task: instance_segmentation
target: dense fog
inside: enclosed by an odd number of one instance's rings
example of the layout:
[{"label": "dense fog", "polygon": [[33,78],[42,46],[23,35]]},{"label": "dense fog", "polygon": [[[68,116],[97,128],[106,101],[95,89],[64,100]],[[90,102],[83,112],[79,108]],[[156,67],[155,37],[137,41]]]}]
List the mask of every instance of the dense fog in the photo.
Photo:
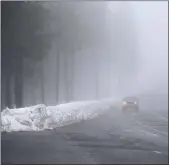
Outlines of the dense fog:
[{"label": "dense fog", "polygon": [[[43,103],[47,105],[54,105],[67,102],[81,100],[92,100],[106,98],[119,98],[129,95],[138,95],[151,92],[168,94],[168,7],[167,2],[122,2],[117,2],[27,2],[29,3],[21,2],[16,3],[10,2],[2,3],[2,102],[2,108],[15,106],[20,107]],[[16,62],[22,59],[22,66]],[[7,12],[6,8],[14,9],[11,11]],[[11,13],[17,9],[16,15]],[[12,14],[13,21],[10,20]],[[23,18],[19,18],[22,14]]]},{"label": "dense fog", "polygon": [[166,2],[131,2],[132,6],[134,11],[135,11],[135,19],[137,23],[138,34],[139,42],[139,55],[142,59],[141,64],[141,68],[137,84],[138,85],[140,90],[151,90],[156,89],[164,93],[168,92],[168,6]]}]

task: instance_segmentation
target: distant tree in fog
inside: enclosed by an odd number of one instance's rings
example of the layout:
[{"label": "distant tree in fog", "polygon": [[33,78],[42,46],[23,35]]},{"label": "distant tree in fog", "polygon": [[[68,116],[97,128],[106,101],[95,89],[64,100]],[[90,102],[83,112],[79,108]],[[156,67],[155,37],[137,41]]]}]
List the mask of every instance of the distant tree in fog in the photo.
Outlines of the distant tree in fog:
[{"label": "distant tree in fog", "polygon": [[[46,5],[52,12],[52,19],[51,24],[52,28],[51,31],[55,36],[56,54],[56,58],[57,72],[56,70],[57,77],[56,82],[56,86],[57,99],[59,99],[59,82],[64,82],[65,84],[64,88],[66,88],[65,101],[69,101],[73,99],[73,89],[74,81],[73,83],[74,75],[74,54],[83,50],[88,49],[92,51],[98,49],[102,49],[103,41],[106,35],[105,21],[106,21],[105,17],[106,11],[106,4],[98,4],[91,2],[90,3],[86,2],[68,2],[64,3],[60,2],[56,3],[57,2],[47,2]],[[60,62],[61,58],[64,62],[64,70],[61,70],[60,67],[61,63]],[[64,73],[64,79],[58,81],[60,73]],[[97,82],[96,84],[96,88],[98,91]],[[97,61],[97,54],[96,56],[96,63]],[[95,68],[98,70],[98,67]],[[96,78],[97,80],[97,75]]]},{"label": "distant tree in fog", "polygon": [[[132,9],[129,2],[119,2],[118,11],[115,12],[111,14],[107,21],[109,22],[108,28],[109,34],[108,39],[109,37],[109,43],[111,43],[111,45],[108,49],[110,53],[111,69],[112,75],[113,75],[118,78],[117,79],[118,84],[116,84],[116,88],[120,89],[122,93],[127,91],[125,90],[130,90],[130,87],[136,85],[131,83],[134,82],[134,79],[138,73],[139,62],[138,49],[138,35],[136,30],[136,26],[133,17]],[[115,3],[111,1],[112,5]]]}]

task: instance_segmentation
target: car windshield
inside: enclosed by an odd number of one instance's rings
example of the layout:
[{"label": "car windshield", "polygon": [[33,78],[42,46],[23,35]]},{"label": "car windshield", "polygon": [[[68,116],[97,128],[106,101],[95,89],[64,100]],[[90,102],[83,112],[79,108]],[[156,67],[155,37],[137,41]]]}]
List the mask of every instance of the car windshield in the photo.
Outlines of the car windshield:
[{"label": "car windshield", "polygon": [[1,102],[1,156],[2,164],[128,164],[168,164],[168,159],[168,36],[168,1],[162,1],[96,1],[4,1],[1,4]]},{"label": "car windshield", "polygon": [[138,98],[134,97],[127,97],[123,99],[123,101],[132,102],[137,102],[138,100]]}]

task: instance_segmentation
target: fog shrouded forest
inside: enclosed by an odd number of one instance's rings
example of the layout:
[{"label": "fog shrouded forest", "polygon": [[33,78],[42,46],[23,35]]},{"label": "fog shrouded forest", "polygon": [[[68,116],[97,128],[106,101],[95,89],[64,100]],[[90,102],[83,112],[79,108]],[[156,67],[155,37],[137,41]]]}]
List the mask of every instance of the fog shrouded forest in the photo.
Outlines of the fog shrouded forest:
[{"label": "fog shrouded forest", "polygon": [[[156,59],[156,62],[161,59],[166,63],[166,52],[160,51],[167,46],[161,43],[166,34],[161,34],[160,48],[157,50],[158,41],[154,45],[150,43],[154,40],[153,35],[147,36],[149,40],[142,39],[140,35],[145,37],[148,34],[158,35],[154,29],[158,24],[150,25],[149,21],[145,22],[142,25],[138,25],[139,15],[143,10],[144,6],[140,6],[142,9],[135,11],[134,7],[136,8],[138,4],[132,4],[129,2],[51,2],[17,2],[2,2],[1,9],[2,32],[1,81],[1,108],[23,107],[38,104],[54,105],[73,101],[84,100],[90,100],[106,98],[112,98],[140,91],[146,90],[153,86],[151,80],[157,81],[156,76],[149,76],[148,71],[159,74],[163,73],[162,82],[167,81],[167,83],[162,85],[159,83],[165,90],[168,82],[166,77],[165,66],[161,64],[157,66],[164,66],[163,71],[157,73],[156,70],[156,63],[151,64],[151,59]],[[146,23],[150,33],[140,33],[140,28]],[[144,60],[150,62],[149,68],[144,67]],[[162,56],[163,58],[158,58],[157,51]],[[147,54],[154,54],[154,58],[152,55],[148,58]],[[150,83],[145,83],[146,79]],[[148,13],[145,8],[145,13]],[[153,32],[151,34],[151,27]]]}]

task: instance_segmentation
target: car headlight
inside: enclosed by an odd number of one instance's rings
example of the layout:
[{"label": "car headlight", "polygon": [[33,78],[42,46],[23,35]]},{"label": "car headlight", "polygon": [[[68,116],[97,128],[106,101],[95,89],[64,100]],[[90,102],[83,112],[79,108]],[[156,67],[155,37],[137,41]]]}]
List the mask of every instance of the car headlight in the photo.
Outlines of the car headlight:
[{"label": "car headlight", "polygon": [[134,104],[137,104],[137,102],[134,102]]},{"label": "car headlight", "polygon": [[126,104],[126,102],[123,102],[123,104]]}]

